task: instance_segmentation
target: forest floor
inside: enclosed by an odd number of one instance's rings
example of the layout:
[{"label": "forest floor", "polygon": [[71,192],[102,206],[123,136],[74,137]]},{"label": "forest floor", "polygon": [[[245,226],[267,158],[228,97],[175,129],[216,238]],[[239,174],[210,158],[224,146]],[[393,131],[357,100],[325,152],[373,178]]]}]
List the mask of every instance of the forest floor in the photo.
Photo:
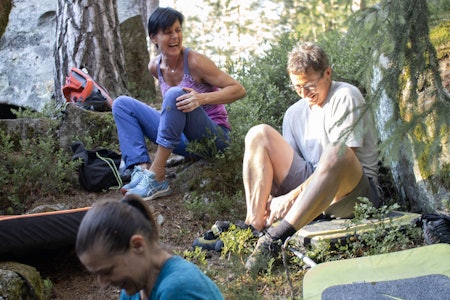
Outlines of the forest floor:
[{"label": "forest floor", "polygon": [[[112,287],[105,290],[101,289],[95,277],[87,272],[81,264],[76,256],[73,248],[68,248],[48,253],[44,255],[33,256],[32,258],[25,258],[24,262],[36,268],[40,273],[43,279],[50,280],[53,286],[52,290],[51,299],[70,300],[118,299],[120,289]],[[203,224],[200,222],[192,219],[192,215],[185,207],[182,202],[183,195],[178,193],[173,193],[170,195],[148,203],[154,211],[156,216],[160,215],[165,219],[160,227],[161,242],[170,249],[181,253],[185,250],[190,249],[193,241],[204,232],[206,227],[210,227],[213,224]],[[69,196],[65,199],[60,199],[61,203],[74,207],[84,207],[89,206],[96,201],[107,199],[121,199],[121,193],[116,190],[112,190],[106,193],[88,193],[84,191]]]}]

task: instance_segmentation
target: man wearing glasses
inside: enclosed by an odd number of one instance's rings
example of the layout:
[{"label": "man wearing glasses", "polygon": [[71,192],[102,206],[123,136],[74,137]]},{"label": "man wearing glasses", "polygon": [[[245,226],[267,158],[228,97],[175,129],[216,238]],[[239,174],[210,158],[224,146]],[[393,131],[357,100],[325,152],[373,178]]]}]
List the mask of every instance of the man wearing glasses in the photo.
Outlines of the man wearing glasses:
[{"label": "man wearing glasses", "polygon": [[332,80],[332,71],[326,54],[323,49],[312,43],[305,42],[297,44],[289,55],[287,68],[293,88],[301,98],[286,111],[283,121],[282,135],[275,129],[265,124],[258,125],[250,129],[245,138],[245,150],[243,164],[243,177],[247,209],[246,224],[261,232],[257,245],[246,263],[247,270],[260,271],[271,257],[275,257],[279,251],[281,244],[298,230],[320,216],[339,218],[349,218],[353,216],[355,203],[359,201],[358,197],[366,197],[377,207],[379,203],[378,188],[378,162],[377,139],[372,116],[360,91],[353,85]]}]

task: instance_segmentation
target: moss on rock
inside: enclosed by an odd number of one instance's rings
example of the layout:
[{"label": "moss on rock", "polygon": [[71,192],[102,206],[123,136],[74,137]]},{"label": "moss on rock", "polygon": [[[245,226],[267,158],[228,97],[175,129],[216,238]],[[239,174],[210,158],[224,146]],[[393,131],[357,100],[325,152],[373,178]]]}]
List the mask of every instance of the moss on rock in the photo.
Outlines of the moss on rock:
[{"label": "moss on rock", "polygon": [[2,262],[0,265],[0,299],[31,299],[29,300],[44,299],[44,284],[38,271],[33,267],[15,262]]},{"label": "moss on rock", "polygon": [[0,38],[2,37],[4,33],[8,23],[9,19],[9,15],[12,8],[13,4],[12,0],[1,0],[0,3]]}]

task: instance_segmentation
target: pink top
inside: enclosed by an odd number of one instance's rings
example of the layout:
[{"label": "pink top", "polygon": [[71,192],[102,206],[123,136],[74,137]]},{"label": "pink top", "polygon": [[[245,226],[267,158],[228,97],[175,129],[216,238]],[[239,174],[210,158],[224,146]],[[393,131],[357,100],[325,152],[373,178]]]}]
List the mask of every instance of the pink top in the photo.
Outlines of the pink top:
[{"label": "pink top", "polygon": [[[216,91],[218,90],[218,88],[204,83],[198,83],[194,80],[190,74],[188,64],[188,54],[190,50],[189,48],[185,48],[183,57],[184,63],[183,72],[184,74],[182,80],[178,86],[179,87],[188,87],[193,89],[199,93],[204,93]],[[226,110],[225,105],[221,104],[203,105],[201,106],[209,117],[217,124],[225,127],[231,129],[230,124],[228,120],[228,114]],[[161,57],[157,66],[158,74],[158,78],[160,85],[163,97],[168,89],[172,87],[165,82],[160,69]]]}]

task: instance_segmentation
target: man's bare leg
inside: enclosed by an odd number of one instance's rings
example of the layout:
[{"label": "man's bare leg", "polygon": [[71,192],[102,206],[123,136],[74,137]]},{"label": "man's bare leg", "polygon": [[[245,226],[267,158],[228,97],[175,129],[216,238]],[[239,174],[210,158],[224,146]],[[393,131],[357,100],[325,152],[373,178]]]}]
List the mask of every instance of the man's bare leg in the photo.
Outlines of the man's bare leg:
[{"label": "man's bare leg", "polygon": [[[274,255],[281,246],[281,243],[301,228],[309,223],[320,214],[334,201],[336,201],[352,191],[357,185],[362,175],[362,169],[358,160],[351,149],[345,146],[339,145],[330,145],[324,151],[317,167],[315,171],[299,189],[299,194],[284,218],[275,226],[271,225],[268,229],[267,234],[259,238],[258,242],[252,254],[247,260],[245,266],[249,270],[258,271],[267,261],[268,256]],[[286,195],[279,197],[286,198]]]},{"label": "man's bare leg", "polygon": [[245,138],[245,151],[243,161],[243,179],[245,192],[246,196],[247,212],[245,223],[251,225],[258,230],[264,229],[268,215],[266,211],[267,202],[271,191],[273,181],[279,183],[283,182],[289,171],[293,159],[294,151],[278,131],[268,125],[262,124],[254,127],[250,129]]},{"label": "man's bare leg", "polygon": [[288,223],[298,230],[312,221],[325,210],[334,202],[339,200],[354,189],[359,182],[363,174],[361,165],[353,151],[349,148],[341,144],[327,146],[316,169],[304,187],[302,192],[298,197],[284,219]]}]

